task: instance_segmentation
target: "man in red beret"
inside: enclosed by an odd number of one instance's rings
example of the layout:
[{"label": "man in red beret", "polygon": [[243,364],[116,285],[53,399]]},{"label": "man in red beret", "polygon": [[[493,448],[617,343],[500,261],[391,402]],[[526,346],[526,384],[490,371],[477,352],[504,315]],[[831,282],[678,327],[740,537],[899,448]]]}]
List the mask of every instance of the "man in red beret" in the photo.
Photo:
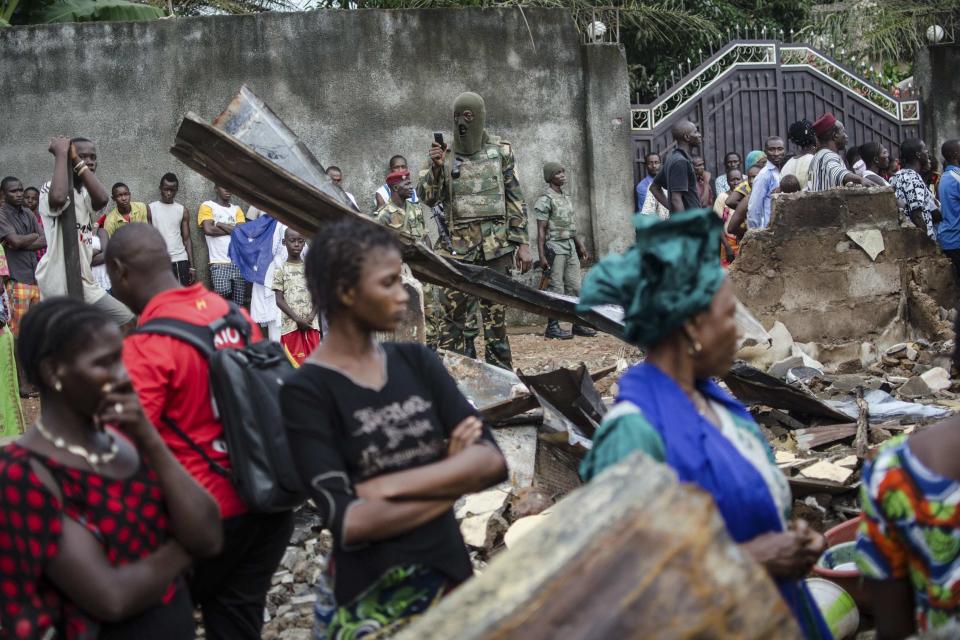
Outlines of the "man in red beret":
[{"label": "man in red beret", "polygon": [[812,160],[809,171],[809,192],[823,191],[836,187],[852,184],[864,185],[863,179],[852,171],[847,168],[839,154],[846,148],[848,138],[842,122],[838,121],[832,113],[827,112],[815,121],[812,127],[817,137],[819,149]]},{"label": "man in red beret", "polygon": [[389,173],[385,181],[390,191],[390,199],[377,209],[374,216],[377,221],[398,231],[401,231],[423,240],[426,236],[425,217],[420,205],[409,200],[413,188],[407,168]]}]

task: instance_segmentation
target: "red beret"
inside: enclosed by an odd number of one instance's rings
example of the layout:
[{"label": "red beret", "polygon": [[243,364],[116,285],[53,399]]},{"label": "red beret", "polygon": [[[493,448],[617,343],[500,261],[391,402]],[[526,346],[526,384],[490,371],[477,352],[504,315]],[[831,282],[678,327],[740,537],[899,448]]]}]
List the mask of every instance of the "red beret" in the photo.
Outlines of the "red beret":
[{"label": "red beret", "polygon": [[401,170],[392,172],[387,176],[386,181],[389,186],[400,183],[405,179],[409,177],[409,170]]},{"label": "red beret", "polygon": [[837,121],[835,117],[831,112],[827,112],[815,121],[812,126],[813,130],[819,135],[822,135],[826,133],[835,125]]}]

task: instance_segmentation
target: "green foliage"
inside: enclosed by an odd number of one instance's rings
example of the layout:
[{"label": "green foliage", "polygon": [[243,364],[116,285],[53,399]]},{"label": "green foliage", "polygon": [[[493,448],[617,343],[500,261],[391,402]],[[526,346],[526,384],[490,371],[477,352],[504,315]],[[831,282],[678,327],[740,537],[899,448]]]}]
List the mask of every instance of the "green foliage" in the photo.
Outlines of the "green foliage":
[{"label": "green foliage", "polygon": [[810,24],[810,31],[822,36],[837,47],[843,47],[846,52],[879,60],[884,67],[891,65],[890,71],[894,72],[898,64],[909,63],[917,49],[927,44],[926,31],[931,25],[938,25],[944,28],[947,34],[960,30],[960,0],[871,0],[867,2],[862,1],[840,5],[834,2],[839,10],[823,12],[821,17]]},{"label": "green foliage", "polygon": [[290,9],[295,8],[289,0],[145,0],[147,3],[168,11],[172,9],[173,14],[177,16],[186,16],[207,15],[216,13],[229,14],[241,14]]},{"label": "green foliage", "polygon": [[689,65],[695,66],[719,46],[728,43],[728,32],[735,37],[737,25],[743,32],[748,28],[760,32],[765,27],[770,38],[782,31],[787,35],[791,30],[799,31],[808,19],[813,0],[678,0],[668,3],[670,10],[692,14],[708,26],[672,33],[670,38],[661,40],[653,39],[642,29],[623,31],[621,39],[625,47],[630,68],[632,97],[639,93],[642,102],[650,101],[657,96],[657,83],[662,91],[665,84],[670,84],[671,71],[678,76],[680,64],[686,70]]},{"label": "green foliage", "polygon": [[53,23],[97,21],[127,21],[156,19],[165,16],[163,12],[155,7],[127,0],[33,0],[29,2],[21,3],[17,0],[8,0],[0,3],[0,19],[10,25],[48,24]]}]

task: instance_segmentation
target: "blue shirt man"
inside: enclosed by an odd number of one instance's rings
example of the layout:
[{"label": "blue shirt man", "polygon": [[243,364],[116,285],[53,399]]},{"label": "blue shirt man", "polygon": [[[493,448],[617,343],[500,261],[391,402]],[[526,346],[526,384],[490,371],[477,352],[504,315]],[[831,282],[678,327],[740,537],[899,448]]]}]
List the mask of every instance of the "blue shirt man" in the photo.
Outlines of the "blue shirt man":
[{"label": "blue shirt man", "polygon": [[768,162],[756,177],[754,181],[748,205],[747,220],[747,229],[763,229],[769,226],[773,191],[779,186],[780,178],[780,170],[772,162]]},{"label": "blue shirt man", "polygon": [[783,140],[776,136],[771,136],[765,141],[764,152],[768,161],[754,181],[748,205],[747,218],[747,229],[763,229],[769,227],[773,191],[779,187],[780,179],[780,170],[785,160],[785,146]]},{"label": "blue shirt man", "polygon": [[944,143],[941,150],[945,161],[945,168],[940,180],[938,190],[941,207],[942,220],[938,226],[937,240],[944,251],[960,249],[960,140],[954,139]]},{"label": "blue shirt man", "polygon": [[651,152],[646,155],[644,164],[647,175],[636,186],[637,206],[635,211],[641,211],[647,196],[650,184],[661,168],[661,160],[658,154]]}]

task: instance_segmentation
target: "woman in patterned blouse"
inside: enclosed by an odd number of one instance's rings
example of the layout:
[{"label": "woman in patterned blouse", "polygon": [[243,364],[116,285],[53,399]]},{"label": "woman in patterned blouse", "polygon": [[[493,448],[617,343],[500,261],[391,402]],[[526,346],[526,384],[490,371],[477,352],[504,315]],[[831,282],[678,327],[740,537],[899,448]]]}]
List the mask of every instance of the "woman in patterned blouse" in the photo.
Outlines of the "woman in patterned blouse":
[{"label": "woman in patterned blouse", "polygon": [[[906,438],[896,438],[885,443],[873,460],[865,465],[862,473],[861,500],[865,519],[857,539],[857,563],[871,597],[878,638],[904,638],[916,633],[955,624],[960,616],[960,466],[960,418],[953,417]],[[959,348],[954,354],[954,365],[960,364]]]}]

